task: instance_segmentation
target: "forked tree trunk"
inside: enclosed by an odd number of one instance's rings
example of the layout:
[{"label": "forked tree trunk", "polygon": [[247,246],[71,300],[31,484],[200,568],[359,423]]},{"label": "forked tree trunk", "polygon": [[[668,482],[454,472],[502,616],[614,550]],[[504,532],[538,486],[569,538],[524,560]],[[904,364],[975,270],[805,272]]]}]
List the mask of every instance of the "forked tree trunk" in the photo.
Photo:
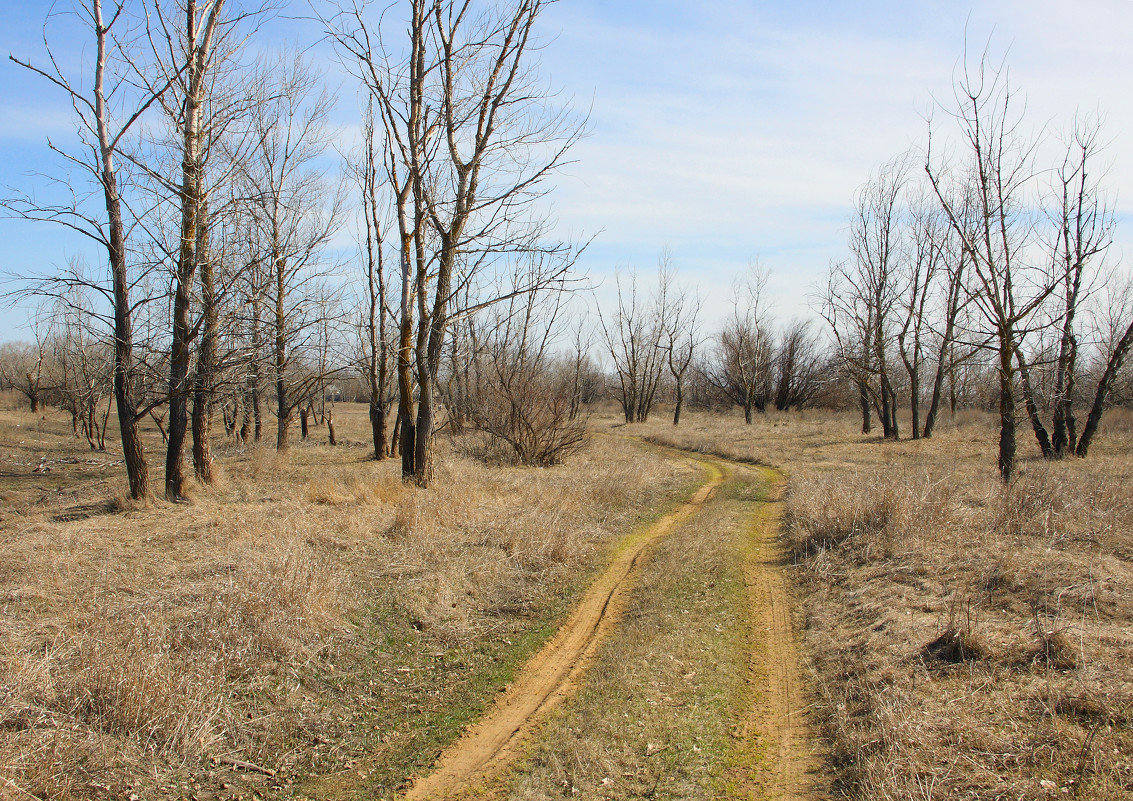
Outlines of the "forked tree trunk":
[{"label": "forked tree trunk", "polygon": [[381,401],[375,402],[372,398],[369,405],[369,417],[371,424],[374,447],[374,460],[384,460],[388,453],[388,437],[386,429],[386,418],[387,414],[385,406]]}]

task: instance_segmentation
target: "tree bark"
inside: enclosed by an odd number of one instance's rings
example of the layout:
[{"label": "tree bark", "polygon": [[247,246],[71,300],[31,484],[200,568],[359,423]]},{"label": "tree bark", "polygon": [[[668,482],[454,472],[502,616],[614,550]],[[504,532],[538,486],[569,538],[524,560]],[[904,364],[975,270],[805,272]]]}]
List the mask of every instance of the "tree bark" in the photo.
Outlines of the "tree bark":
[{"label": "tree bark", "polygon": [[386,410],[384,404],[371,399],[369,406],[369,417],[371,425],[374,448],[374,458],[379,461],[385,459],[388,454],[388,435],[386,429]]},{"label": "tree bark", "polygon": [[1004,483],[1009,483],[1014,475],[1016,452],[1016,423],[1015,418],[1016,406],[1012,357],[1014,348],[1008,337],[1001,332],[999,374],[1000,372],[1000,435],[998,457],[998,467]]},{"label": "tree bark", "polygon": [[1084,428],[1075,450],[1076,455],[1081,458],[1086,458],[1090,446],[1099,426],[1104,410],[1105,401],[1112,383],[1123,364],[1128,352],[1133,345],[1133,322],[1131,322],[1115,348],[1099,381],[1093,402]]},{"label": "tree bark", "polygon": [[1021,352],[1017,351],[1016,355],[1019,369],[1025,406],[1029,419],[1044,458],[1053,458],[1054,452],[1049,435],[1041,419],[1034,391],[1026,361]]},{"label": "tree bark", "polygon": [[870,434],[872,430],[872,417],[870,400],[868,390],[864,381],[858,381],[859,397],[859,405],[862,418],[862,425],[861,430],[862,434]]},{"label": "tree bark", "polygon": [[211,408],[216,379],[217,363],[217,343],[219,336],[219,326],[214,269],[208,251],[207,209],[202,202],[202,218],[198,227],[198,238],[197,249],[203,320],[194,387],[192,422],[193,456],[194,471],[197,481],[210,486],[214,482],[210,442]]},{"label": "tree bark", "polygon": [[94,0],[93,7],[97,34],[98,64],[95,80],[95,102],[101,164],[100,175],[108,217],[109,233],[108,253],[112,276],[114,307],[114,393],[131,499],[148,502],[151,496],[148,466],[140,433],[137,409],[132,394],[133,350],[132,323],[125,246],[125,234],[111,141],[106,122],[107,114],[103,89],[107,30],[102,23],[101,2]]}]

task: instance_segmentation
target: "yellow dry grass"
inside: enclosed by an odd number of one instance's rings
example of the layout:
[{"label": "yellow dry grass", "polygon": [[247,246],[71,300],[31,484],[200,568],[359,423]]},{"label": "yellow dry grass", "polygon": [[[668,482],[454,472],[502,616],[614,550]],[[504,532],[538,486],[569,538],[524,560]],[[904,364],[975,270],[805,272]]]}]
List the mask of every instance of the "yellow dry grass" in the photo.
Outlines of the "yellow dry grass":
[{"label": "yellow dry grass", "polygon": [[[366,409],[342,406],[335,415],[342,447],[300,442],[288,453],[216,443],[223,478],[214,488],[195,487],[192,503],[134,508],[115,498],[125,479],[115,455],[78,447],[64,418],[8,409],[0,416],[0,797],[84,798],[163,797],[229,798],[284,794],[316,777],[346,770],[375,743],[391,752],[369,795],[386,796],[415,765],[428,764],[435,746],[432,720],[454,704],[483,704],[497,688],[475,680],[485,661],[507,660],[510,646],[546,626],[572,598],[580,577],[602,563],[610,539],[665,504],[694,477],[690,468],[600,438],[556,470],[488,468],[452,452],[444,454],[434,489],[422,490],[401,484],[398,464],[368,460]],[[162,452],[155,431],[149,431],[151,462]]]},{"label": "yellow dry grass", "polygon": [[660,420],[632,428],[661,442],[784,466],[791,474],[785,537],[793,558],[798,617],[807,648],[816,707],[843,795],[859,799],[987,799],[1065,797],[1128,799],[1133,786],[1133,414],[1119,409],[1110,413],[1089,459],[1043,462],[1021,428],[1022,461],[1017,481],[1005,489],[995,478],[995,421],[972,411],[944,423],[934,440],[888,443],[861,435],[853,416],[818,412],[760,417],[751,427],[738,418],[691,414],[678,430]]}]

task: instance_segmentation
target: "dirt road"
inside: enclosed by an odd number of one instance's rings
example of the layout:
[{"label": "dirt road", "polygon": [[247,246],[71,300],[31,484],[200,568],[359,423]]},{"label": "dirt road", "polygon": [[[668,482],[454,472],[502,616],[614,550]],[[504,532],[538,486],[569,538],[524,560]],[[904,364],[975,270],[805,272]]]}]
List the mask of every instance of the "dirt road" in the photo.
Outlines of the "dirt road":
[{"label": "dirt road", "polygon": [[741,767],[733,768],[737,797],[755,799],[806,799],[814,797],[820,765],[813,748],[813,738],[805,719],[805,703],[798,651],[790,619],[790,602],[779,536],[786,482],[780,472],[764,467],[758,467],[770,489],[765,501],[758,504],[750,520],[748,555],[745,561],[745,577],[752,616],[750,678],[755,693],[740,730],[742,748],[754,757]]},{"label": "dirt road", "polygon": [[[493,782],[522,754],[547,712],[574,691],[604,639],[617,636],[618,624],[649,547],[673,531],[694,526],[721,486],[736,484],[736,472],[771,489],[769,493],[744,505],[743,555],[750,651],[744,709],[736,711],[734,755],[727,772],[728,795],[740,798],[807,799],[814,762],[802,713],[804,705],[797,656],[791,629],[786,581],[782,571],[777,535],[781,511],[782,477],[774,471],[705,458],[695,458],[705,471],[705,480],[688,501],[623,542],[607,570],[594,583],[556,636],[529,662],[491,711],[441,756],[432,772],[416,780],[405,799],[451,799],[470,796],[498,796]],[[673,458],[690,458],[673,450]]]}]

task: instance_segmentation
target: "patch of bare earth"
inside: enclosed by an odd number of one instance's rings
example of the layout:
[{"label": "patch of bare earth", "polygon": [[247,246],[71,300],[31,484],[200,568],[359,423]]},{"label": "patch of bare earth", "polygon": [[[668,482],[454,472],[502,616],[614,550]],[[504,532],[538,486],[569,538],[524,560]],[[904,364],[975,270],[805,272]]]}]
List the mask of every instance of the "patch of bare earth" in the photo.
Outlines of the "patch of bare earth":
[{"label": "patch of bare earth", "polygon": [[[484,710],[520,664],[540,647],[594,572],[606,563],[610,542],[679,497],[697,473],[686,466],[599,440],[553,471],[487,467],[454,453],[444,455],[435,488],[423,491],[402,485],[394,463],[368,460],[366,409],[342,406],[335,417],[343,447],[297,442],[288,455],[216,442],[221,484],[195,490],[193,503],[134,508],[115,497],[126,482],[116,455],[78,447],[64,418],[0,411],[0,798],[116,798],[391,797]],[[148,431],[151,462],[162,452],[156,431]]]}]

